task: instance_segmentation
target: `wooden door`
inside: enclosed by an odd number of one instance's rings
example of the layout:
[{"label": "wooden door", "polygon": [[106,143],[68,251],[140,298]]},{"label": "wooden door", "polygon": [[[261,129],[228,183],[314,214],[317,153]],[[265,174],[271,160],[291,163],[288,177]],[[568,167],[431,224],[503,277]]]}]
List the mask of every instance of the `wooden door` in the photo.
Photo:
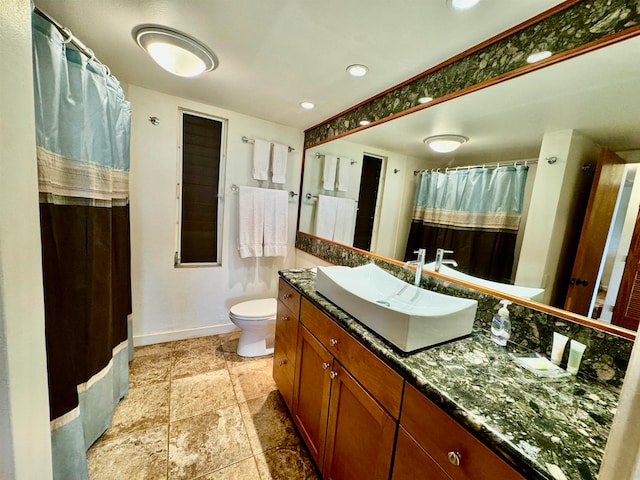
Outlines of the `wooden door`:
[{"label": "wooden door", "polygon": [[360,185],[353,246],[365,250],[370,250],[376,210],[381,172],[382,164],[382,159],[364,154],[363,159],[363,166],[361,174]]},{"label": "wooden door", "polygon": [[615,305],[612,320],[612,324],[633,330],[638,330],[640,318],[640,211],[636,221],[619,289]]},{"label": "wooden door", "polygon": [[331,374],[332,381],[324,467],[322,471],[324,480],[387,480],[389,477],[396,426],[396,422],[360,384],[342,367],[338,361],[334,361],[334,366]]},{"label": "wooden door", "polygon": [[299,325],[298,332],[297,356],[294,382],[293,405],[293,418],[307,446],[319,469],[322,469],[324,457],[327,419],[331,385],[330,371],[333,364],[333,357],[303,325]]},{"label": "wooden door", "polygon": [[597,283],[597,278],[608,234],[625,168],[625,161],[607,148],[601,150],[597,165],[591,192],[570,279],[564,306],[565,309],[585,316],[589,314],[589,310]]},{"label": "wooden door", "polygon": [[392,480],[414,480],[418,478],[423,478],[431,480],[452,480],[417,442],[400,426],[395,454]]}]

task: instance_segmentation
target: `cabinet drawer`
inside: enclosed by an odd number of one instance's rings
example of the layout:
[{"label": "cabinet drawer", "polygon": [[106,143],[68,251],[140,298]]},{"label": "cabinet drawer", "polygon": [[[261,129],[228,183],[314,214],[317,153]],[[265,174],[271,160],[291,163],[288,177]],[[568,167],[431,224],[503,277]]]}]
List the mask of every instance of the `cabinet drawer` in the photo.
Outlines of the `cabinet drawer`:
[{"label": "cabinet drawer", "polygon": [[279,286],[278,299],[290,310],[294,317],[298,318],[300,310],[300,294],[289,284],[284,280],[281,277],[279,281]]},{"label": "cabinet drawer", "polygon": [[[447,473],[453,480],[523,480],[523,477],[454,420],[412,386],[407,385],[405,389],[402,413],[400,423],[412,437],[416,439],[422,447]],[[450,454],[459,456],[459,465],[455,466],[449,458]]]},{"label": "cabinet drawer", "polygon": [[350,372],[394,418],[398,419],[402,394],[403,380],[401,376],[394,371],[333,321],[303,297],[301,304],[301,311],[300,320],[309,330],[343,365],[347,365]]},{"label": "cabinet drawer", "polygon": [[450,478],[442,469],[416,441],[408,434],[404,428],[400,427],[398,433],[394,462],[392,480],[413,480],[418,478],[422,478],[432,480],[450,480]]},{"label": "cabinet drawer", "polygon": [[297,339],[298,321],[298,316],[291,311],[280,299],[277,303],[276,329],[275,344],[275,350],[284,352],[292,364],[295,364],[295,356]]}]

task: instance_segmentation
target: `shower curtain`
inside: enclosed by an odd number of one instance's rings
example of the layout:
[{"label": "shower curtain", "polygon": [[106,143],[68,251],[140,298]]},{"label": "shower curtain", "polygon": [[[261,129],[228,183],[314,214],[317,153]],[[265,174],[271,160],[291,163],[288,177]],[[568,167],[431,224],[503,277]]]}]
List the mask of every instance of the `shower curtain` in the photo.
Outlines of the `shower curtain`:
[{"label": "shower curtain", "polygon": [[426,171],[421,173],[415,199],[411,225],[405,257],[408,261],[415,256],[413,252],[419,248],[425,248],[432,259],[437,248],[453,250],[451,258],[456,259],[459,271],[482,278],[511,284],[515,246],[522,210],[528,167],[521,165],[492,168],[453,169],[444,172]]},{"label": "shower curtain", "polygon": [[128,392],[128,318],[131,308],[128,188],[130,124],[130,107],[117,80],[109,75],[104,66],[88,59],[70,46],[51,23],[34,12],[32,18],[35,108],[45,312],[45,325],[54,479],[87,479],[86,449],[109,427],[116,404]]}]

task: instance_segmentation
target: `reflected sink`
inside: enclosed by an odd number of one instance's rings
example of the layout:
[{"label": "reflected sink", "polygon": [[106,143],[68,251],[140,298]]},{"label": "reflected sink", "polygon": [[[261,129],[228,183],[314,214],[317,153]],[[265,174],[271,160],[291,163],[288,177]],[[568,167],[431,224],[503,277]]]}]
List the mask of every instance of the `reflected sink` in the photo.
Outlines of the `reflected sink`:
[{"label": "reflected sink", "polygon": [[[537,301],[541,301],[545,290],[541,288],[525,287],[486,280],[470,275],[458,271],[445,265],[441,265],[439,272],[445,275],[506,294],[522,298]],[[435,271],[435,261],[424,266],[424,270]]]},{"label": "reflected sink", "polygon": [[477,307],[477,301],[445,295],[416,287],[397,278],[372,263],[361,267],[318,267],[315,284],[316,291],[403,351],[407,352],[444,342],[467,335],[471,333]]}]

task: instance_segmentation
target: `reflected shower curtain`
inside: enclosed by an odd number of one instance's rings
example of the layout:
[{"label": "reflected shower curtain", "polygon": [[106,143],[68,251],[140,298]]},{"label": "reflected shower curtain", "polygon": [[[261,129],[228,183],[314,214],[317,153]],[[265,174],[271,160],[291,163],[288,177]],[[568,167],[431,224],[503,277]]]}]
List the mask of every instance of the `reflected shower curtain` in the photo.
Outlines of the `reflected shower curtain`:
[{"label": "reflected shower curtain", "polygon": [[131,307],[128,187],[130,125],[130,107],[117,80],[107,74],[104,67],[89,60],[64,42],[58,30],[35,12],[32,17],[35,107],[45,308],[45,323],[54,479],[87,479],[86,450],[110,425],[115,406],[128,390],[128,317]]},{"label": "reflected shower curtain", "polygon": [[407,260],[415,256],[413,252],[419,248],[426,248],[428,257],[434,258],[437,247],[453,250],[451,257],[457,260],[459,271],[482,278],[511,284],[516,239],[520,223],[528,167],[520,165],[492,168],[478,168],[451,170],[445,172],[431,171],[422,172],[416,193],[411,226],[405,256]]}]

